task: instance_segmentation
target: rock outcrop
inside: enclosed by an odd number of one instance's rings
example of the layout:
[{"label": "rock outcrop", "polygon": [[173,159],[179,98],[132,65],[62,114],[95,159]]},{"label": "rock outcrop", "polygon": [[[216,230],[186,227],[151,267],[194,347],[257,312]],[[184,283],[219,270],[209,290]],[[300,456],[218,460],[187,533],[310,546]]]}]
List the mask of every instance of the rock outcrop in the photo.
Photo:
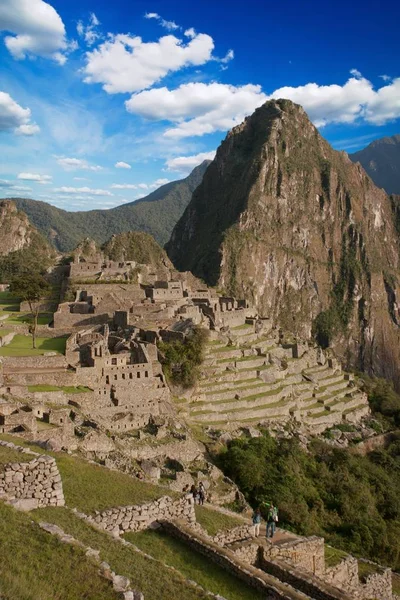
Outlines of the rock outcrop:
[{"label": "rock outcrop", "polygon": [[173,232],[166,250],[177,268],[191,271],[209,284],[217,285],[229,294],[249,299],[263,316],[271,317],[274,323],[295,334],[308,337],[314,334],[323,346],[331,345],[348,366],[391,378],[400,385],[400,315],[398,310],[399,238],[389,197],[374,185],[360,165],[352,163],[346,153],[334,151],[320,135],[301,107],[287,100],[269,101],[230,132],[219,148],[192,200]]}]

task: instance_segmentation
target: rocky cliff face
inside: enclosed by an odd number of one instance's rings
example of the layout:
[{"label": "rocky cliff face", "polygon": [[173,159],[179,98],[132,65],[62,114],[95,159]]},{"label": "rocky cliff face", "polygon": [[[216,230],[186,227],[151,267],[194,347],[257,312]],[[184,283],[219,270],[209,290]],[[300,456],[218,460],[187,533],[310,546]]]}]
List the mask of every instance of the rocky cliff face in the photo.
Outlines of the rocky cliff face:
[{"label": "rocky cliff face", "polygon": [[0,256],[5,256],[12,252],[26,248],[31,244],[32,240],[33,229],[29,222],[28,218],[25,214],[18,211],[16,206],[13,202],[7,201],[0,201]]},{"label": "rocky cliff face", "polygon": [[382,138],[374,141],[362,150],[350,155],[353,162],[360,162],[363,167],[377,186],[385,189],[388,194],[400,194],[400,135],[394,135],[394,136]]},{"label": "rocky cliff face", "polygon": [[375,186],[360,165],[352,163],[347,154],[334,151],[313,126],[303,109],[288,100],[269,101],[227,135],[184,214],[178,223],[167,246],[168,253],[177,268],[187,270],[230,293],[252,300],[262,315],[273,317],[277,324],[302,336],[315,335],[323,346],[332,345],[348,366],[359,368],[400,381],[399,244],[391,203],[387,195]]}]

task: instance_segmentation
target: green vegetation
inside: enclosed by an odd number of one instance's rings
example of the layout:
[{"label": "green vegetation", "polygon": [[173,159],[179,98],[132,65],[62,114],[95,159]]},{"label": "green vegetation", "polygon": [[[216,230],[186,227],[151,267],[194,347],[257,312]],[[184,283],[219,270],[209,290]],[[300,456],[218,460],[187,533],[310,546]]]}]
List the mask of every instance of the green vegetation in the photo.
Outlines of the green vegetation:
[{"label": "green vegetation", "polygon": [[144,551],[162,562],[174,567],[187,578],[194,581],[215,594],[221,595],[228,600],[255,600],[264,598],[263,594],[247,586],[242,582],[202,555],[194,551],[182,541],[172,538],[160,530],[149,530],[137,533],[129,533],[125,535],[126,539]]},{"label": "green vegetation", "polygon": [[144,593],[145,598],[153,600],[163,600],[171,598],[175,600],[206,600],[206,594],[190,585],[178,572],[168,569],[162,561],[154,560],[123,545],[109,535],[93,528],[65,508],[47,508],[34,511],[30,514],[37,520],[41,520],[57,524],[66,532],[90,547],[100,551],[101,560],[106,561],[116,573],[128,577],[135,586]]},{"label": "green vegetation", "polygon": [[398,542],[400,535],[400,439],[395,440],[385,449],[373,451],[366,456],[354,455],[351,451],[335,449],[318,440],[311,445],[309,453],[303,451],[296,440],[275,440],[266,433],[260,438],[234,440],[217,457],[219,464],[226,474],[234,480],[254,507],[272,499],[279,507],[282,526],[304,535],[321,535],[333,546],[353,554],[400,568],[400,548]]},{"label": "green vegetation", "polygon": [[163,368],[168,380],[174,384],[186,387],[191,387],[197,382],[199,375],[199,367],[203,361],[206,342],[208,334],[206,330],[195,327],[190,335],[183,341],[162,342],[158,346],[162,359]]},{"label": "green vegetation", "polygon": [[[18,312],[11,312],[8,317],[6,321],[7,325],[12,324],[20,325],[32,323],[33,317],[32,313]],[[49,313],[39,313],[37,320],[37,325],[48,325],[53,319],[53,314]]]},{"label": "green vegetation", "polygon": [[65,354],[66,337],[52,338],[36,338],[36,349],[32,348],[32,342],[30,337],[22,335],[16,335],[11,342],[11,343],[4,347],[0,348],[0,356],[35,356],[42,355],[48,352],[55,352],[61,354]]},{"label": "green vegetation", "polygon": [[0,446],[0,472],[5,464],[16,462],[27,462],[30,460],[29,456],[17,450],[12,449],[5,446]]},{"label": "green vegetation", "polygon": [[7,600],[83,600],[117,600],[120,596],[114,592],[110,583],[98,575],[98,566],[84,555],[84,551],[78,547],[61,543],[56,538],[41,530],[36,523],[32,523],[31,516],[17,511],[0,502],[0,570],[1,592]]},{"label": "green vegetation", "polygon": [[104,254],[112,260],[117,261],[121,261],[125,260],[132,261],[142,264],[157,266],[164,260],[168,260],[165,252],[159,245],[152,236],[147,233],[135,231],[136,232],[125,232],[111,238],[102,248]]},{"label": "green vegetation", "polygon": [[40,234],[36,231],[32,231],[30,237],[31,240],[29,246],[20,250],[14,251],[4,256],[0,256],[0,282],[9,283],[14,278],[22,274],[37,273],[44,273],[49,266],[54,262],[54,251]]},{"label": "green vegetation", "polygon": [[400,575],[396,574],[393,574],[392,579],[392,588],[393,594],[400,596]]},{"label": "green vegetation", "polygon": [[207,532],[210,536],[214,536],[220,531],[224,531],[243,524],[243,520],[234,517],[215,510],[210,509],[205,506],[195,505],[196,518],[198,522]]},{"label": "green vegetation", "polygon": [[359,559],[358,564],[358,569],[359,577],[360,581],[365,582],[368,577],[380,571],[381,569],[376,564],[372,564]]},{"label": "green vegetation", "polygon": [[381,378],[372,378],[362,374],[361,379],[364,389],[368,395],[368,400],[376,418],[378,418],[383,429],[387,430],[395,428],[400,428],[400,395],[395,391],[391,382]]},{"label": "green vegetation", "polygon": [[89,388],[84,386],[64,386],[58,387],[60,386],[44,385],[28,385],[28,391],[32,393],[37,392],[52,392],[61,391],[67,394],[77,394],[90,392],[93,391]]},{"label": "green vegetation", "polygon": [[201,182],[208,163],[204,163],[198,167],[184,180],[168,183],[150,194],[145,198],[108,210],[96,210],[85,212],[68,212],[43,202],[19,198],[13,199],[18,208],[27,214],[31,222],[43,235],[52,244],[60,251],[65,252],[72,251],[84,238],[88,237],[93,239],[100,244],[105,243],[113,235],[129,231],[144,231],[152,235],[162,247],[169,239],[173,228],[183,213],[191,198],[193,192]]},{"label": "green vegetation", "polygon": [[332,546],[325,545],[325,564],[327,568],[333,567],[340,563],[340,562],[349,555],[345,552],[336,548],[330,547]]}]

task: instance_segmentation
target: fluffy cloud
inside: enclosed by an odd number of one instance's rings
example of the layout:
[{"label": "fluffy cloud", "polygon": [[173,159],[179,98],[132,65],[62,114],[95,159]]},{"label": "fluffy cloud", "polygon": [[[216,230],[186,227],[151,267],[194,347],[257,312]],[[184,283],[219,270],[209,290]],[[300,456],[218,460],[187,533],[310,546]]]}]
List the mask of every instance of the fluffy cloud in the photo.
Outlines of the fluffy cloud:
[{"label": "fluffy cloud", "polygon": [[15,59],[23,59],[30,55],[35,55],[53,59],[60,64],[64,64],[66,60],[66,54],[69,48],[66,38],[65,28],[60,16],[52,6],[42,0],[0,0],[0,30],[12,33],[4,38],[5,44],[9,51]]},{"label": "fluffy cloud", "polygon": [[287,98],[303,106],[314,123],[318,127],[322,127],[330,123],[352,123],[360,118],[377,125],[381,125],[388,121],[400,117],[400,79],[395,79],[389,84],[375,91],[371,82],[362,76],[358,70],[354,69],[351,71],[352,77],[342,86],[334,84],[326,86],[319,86],[316,82],[297,87],[283,87],[273,92],[269,98]]},{"label": "fluffy cloud", "polygon": [[149,186],[151,189],[155,189],[160,187],[161,186],[165,185],[170,182],[170,180],[166,178],[161,178],[156,180]]},{"label": "fluffy cloud", "polygon": [[101,24],[100,23],[97,17],[94,13],[90,13],[89,21],[86,25],[80,20],[77,25],[77,32],[80,37],[83,38],[88,46],[92,46],[96,41],[102,37],[101,34],[97,31],[97,27]]},{"label": "fluffy cloud", "polygon": [[134,190],[141,189],[146,190],[151,189],[155,189],[167,183],[169,183],[169,179],[164,178],[160,178],[150,184],[143,183],[133,184],[112,184],[110,189],[125,190]]},{"label": "fluffy cloud", "polygon": [[147,13],[143,16],[147,19],[154,19],[158,21],[160,25],[169,31],[180,29],[179,25],[178,25],[173,21],[168,21],[164,19],[157,13]]},{"label": "fluffy cloud", "polygon": [[115,167],[121,169],[131,169],[131,165],[130,165],[127,163],[122,161],[115,163]]},{"label": "fluffy cloud", "polygon": [[194,83],[184,84],[174,90],[169,90],[164,87],[141,92],[133,96],[125,103],[128,111],[142,116],[149,119],[165,119],[179,124],[172,129],[167,130],[164,135],[171,138],[182,138],[197,135],[197,136],[229,129],[243,120],[245,116],[250,114],[267,99],[260,86],[250,84],[237,87],[232,85],[217,83],[206,84],[198,82]]},{"label": "fluffy cloud", "polygon": [[102,167],[98,165],[90,165],[87,161],[83,159],[61,157],[57,159],[57,163],[64,169],[68,171],[79,170],[83,170],[98,171],[102,170]]},{"label": "fluffy cloud", "polygon": [[16,185],[12,182],[8,180],[6,180],[0,179],[0,188],[3,188],[11,190],[20,192],[31,191],[32,189],[31,187],[25,186]]},{"label": "fluffy cloud", "polygon": [[[55,188],[53,191],[57,193],[68,194],[90,194],[94,196],[114,196],[110,191],[101,189],[92,189],[88,187],[70,187],[64,186],[59,188]],[[87,199],[87,196],[84,197]]]},{"label": "fluffy cloud", "polygon": [[52,179],[52,177],[48,175],[44,175],[32,173],[23,172],[18,174],[17,178],[21,180],[31,181],[44,185],[50,184]]},{"label": "fluffy cloud", "polygon": [[169,73],[177,71],[186,66],[201,65],[211,60],[214,43],[212,38],[206,34],[199,33],[194,35],[187,44],[173,35],[162,36],[157,42],[143,42],[140,37],[120,34],[113,36],[92,51],[86,53],[86,65],[83,70],[86,83],[102,83],[105,91],[111,94],[115,93],[134,92],[150,87]]},{"label": "fluffy cloud", "polygon": [[176,157],[166,161],[166,166],[168,170],[175,171],[185,174],[189,174],[195,167],[199,165],[205,160],[212,160],[215,156],[215,151],[210,151],[197,154],[198,155]]},{"label": "fluffy cloud", "polygon": [[40,128],[35,124],[29,123],[31,116],[31,110],[28,108],[22,108],[7,92],[0,92],[0,131],[14,130],[16,134],[30,136],[40,131]]}]

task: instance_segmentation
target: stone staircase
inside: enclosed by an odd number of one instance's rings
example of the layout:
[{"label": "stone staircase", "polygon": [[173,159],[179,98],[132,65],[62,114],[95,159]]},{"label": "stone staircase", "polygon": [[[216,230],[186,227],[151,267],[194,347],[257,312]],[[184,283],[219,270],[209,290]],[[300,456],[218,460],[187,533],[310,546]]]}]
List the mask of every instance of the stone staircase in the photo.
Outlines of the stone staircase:
[{"label": "stone staircase", "polygon": [[192,422],[230,429],[242,424],[276,421],[285,421],[293,417],[318,433],[329,426],[345,421],[356,422],[369,411],[366,395],[358,388],[351,375],[343,372],[338,362],[333,358],[327,358],[321,349],[304,344],[282,344],[271,334],[257,334],[253,326],[249,325],[230,330],[229,336],[213,333],[214,339],[209,340],[198,386],[192,397],[179,403],[180,413]]}]

